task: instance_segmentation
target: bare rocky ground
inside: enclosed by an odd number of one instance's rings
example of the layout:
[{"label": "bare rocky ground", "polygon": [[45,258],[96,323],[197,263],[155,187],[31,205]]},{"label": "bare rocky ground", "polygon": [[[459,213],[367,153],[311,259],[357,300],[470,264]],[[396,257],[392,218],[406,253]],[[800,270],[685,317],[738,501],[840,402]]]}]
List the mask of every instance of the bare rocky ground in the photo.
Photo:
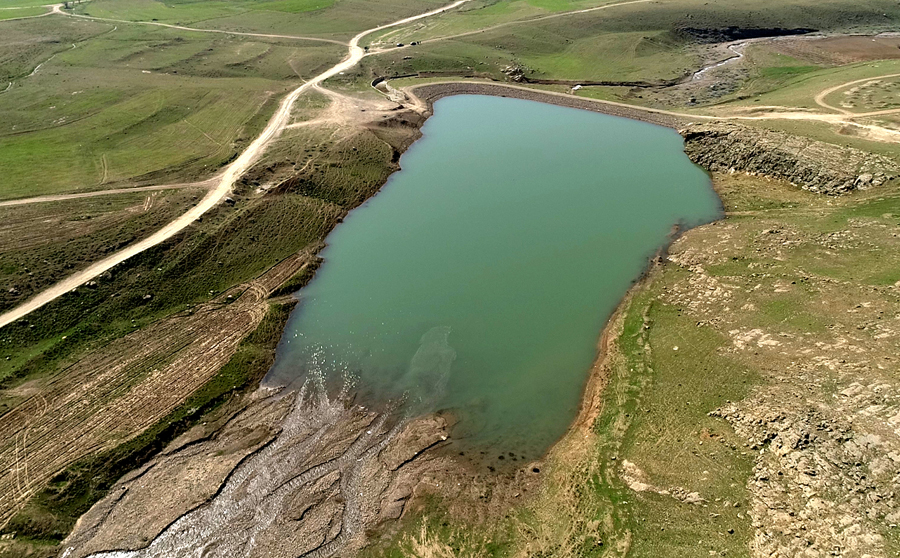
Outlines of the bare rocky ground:
[{"label": "bare rocky ground", "polygon": [[[121,480],[108,495],[85,515],[63,545],[63,556],[189,556],[202,551],[203,556],[328,556],[358,549],[366,539],[366,531],[389,519],[398,519],[417,486],[430,477],[436,479],[447,466],[444,460],[423,452],[446,441],[446,423],[437,416],[398,421],[390,412],[380,413],[347,402],[346,392],[330,399],[321,386],[308,382],[299,392],[280,396],[262,388],[249,406],[212,437],[195,439],[196,431],[188,433],[150,463]],[[103,550],[118,550],[110,553],[91,554]]]},{"label": "bare rocky ground", "polygon": [[[900,539],[900,379],[897,375],[897,355],[900,348],[900,283],[874,279],[895,257],[900,226],[894,213],[862,209],[868,205],[897,208],[893,185],[883,198],[868,191],[865,198],[834,201],[824,198],[806,200],[802,208],[742,213],[713,227],[693,231],[673,245],[669,261],[687,274],[686,280],[668,286],[661,299],[686,311],[700,327],[709,327],[730,340],[718,352],[760,371],[763,380],[745,400],[727,403],[709,415],[725,419],[745,442],[741,450],[755,455],[755,465],[747,486],[753,498],[748,513],[754,532],[749,550],[752,556],[798,556],[895,557]],[[776,308],[790,309],[782,315]]]},{"label": "bare rocky ground", "polygon": [[789,134],[730,123],[693,124],[679,131],[685,139],[685,151],[692,161],[711,171],[741,171],[785,180],[813,192],[833,195],[880,185],[900,174],[900,165],[891,159],[852,148],[846,148]]}]

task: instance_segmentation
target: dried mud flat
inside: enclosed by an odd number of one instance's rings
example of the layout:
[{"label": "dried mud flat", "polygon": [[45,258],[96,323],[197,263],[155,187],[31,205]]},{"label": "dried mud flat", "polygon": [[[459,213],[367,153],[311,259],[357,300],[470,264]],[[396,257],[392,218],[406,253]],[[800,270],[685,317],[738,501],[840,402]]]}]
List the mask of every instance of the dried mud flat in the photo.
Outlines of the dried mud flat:
[{"label": "dried mud flat", "polygon": [[352,402],[348,388],[330,399],[320,380],[313,379],[295,393],[263,387],[249,397],[246,407],[222,425],[210,428],[194,427],[149,463],[124,477],[82,518],[61,546],[64,558],[101,557],[186,557],[200,552],[209,557],[279,557],[351,555],[381,535],[388,537],[408,508],[419,509],[425,494],[437,494],[451,502],[453,513],[468,517],[493,517],[521,495],[540,483],[535,463],[508,475],[482,475],[440,450],[449,443],[449,425],[442,416],[404,417],[398,407],[379,412]]},{"label": "dried mud flat", "polygon": [[152,462],[124,478],[79,523],[63,544],[63,556],[75,558],[115,549],[109,556],[188,556],[202,550],[204,556],[326,556],[359,548],[366,539],[366,531],[389,519],[398,519],[416,487],[428,478],[438,479],[447,462],[423,452],[447,440],[446,423],[436,416],[397,421],[391,414],[374,412],[347,402],[346,393],[330,400],[322,388],[309,383],[297,393],[279,397],[262,388],[247,407],[210,438],[196,439],[197,431],[186,434]]}]

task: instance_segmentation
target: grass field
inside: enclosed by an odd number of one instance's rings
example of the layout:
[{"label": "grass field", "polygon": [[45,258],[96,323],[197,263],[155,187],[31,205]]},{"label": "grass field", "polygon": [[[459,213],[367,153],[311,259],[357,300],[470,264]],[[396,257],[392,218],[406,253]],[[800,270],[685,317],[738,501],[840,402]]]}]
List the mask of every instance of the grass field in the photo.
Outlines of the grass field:
[{"label": "grass field", "polygon": [[[519,0],[488,3],[475,2],[459,11],[373,36],[368,43],[387,50],[363,61],[358,72],[359,79],[424,72],[501,77],[503,67],[519,66],[527,79],[664,82],[688,76],[702,66],[706,50],[695,39],[696,32],[728,28],[811,27],[828,31],[888,30],[900,16],[896,5],[880,1],[850,4],[843,2],[794,2],[787,4],[758,0],[749,3],[682,1],[669,3],[557,2],[546,5]],[[761,69],[747,87],[753,94],[775,88],[792,78],[816,69],[816,65],[772,58],[758,64]],[[559,14],[558,9],[581,10],[602,7],[585,13]],[[422,42],[419,46],[396,49],[393,44],[414,42]],[[639,99],[628,99],[643,104]]]},{"label": "grass field", "polygon": [[98,17],[136,21],[154,21],[196,27],[247,32],[325,36],[348,39],[357,32],[443,5],[440,0],[386,0],[375,2],[360,0],[292,0],[284,1],[262,0],[193,1],[163,2],[155,0],[94,0],[76,7],[76,13]]},{"label": "grass field", "polygon": [[30,17],[40,15],[48,12],[48,8],[38,7],[27,7],[22,9],[0,9],[0,21],[19,18]]},{"label": "grass field", "polygon": [[[756,75],[752,77],[742,92],[742,96],[751,96],[751,98],[738,99],[724,103],[723,107],[765,105],[786,106],[823,110],[815,101],[816,95],[825,89],[855,80],[889,74],[900,73],[900,60],[887,60],[868,62],[830,68],[819,68],[800,61],[786,61],[787,65],[775,65],[768,56],[760,61],[754,60],[754,52],[751,48],[748,56],[758,69]],[[825,100],[835,106],[840,107],[841,90],[828,96]],[[878,110],[877,106],[870,110]]]},{"label": "grass field", "polygon": [[0,10],[11,10],[13,11],[25,8],[48,6],[54,3],[45,0],[0,0]]},{"label": "grass field", "polygon": [[[52,193],[104,189],[116,184],[175,182],[207,177],[232,158],[261,130],[282,94],[299,81],[340,58],[342,50],[340,46],[312,42],[299,47],[295,42],[182,32],[168,29],[123,27],[69,20],[53,19],[81,32],[83,27],[98,33],[94,38],[41,54],[47,57],[30,68],[11,68],[13,86],[0,97],[0,161],[5,171],[0,180],[0,198],[26,197]],[[38,25],[38,32],[45,30],[43,17]]]},{"label": "grass field", "polygon": [[[180,190],[127,194],[0,208],[0,277],[0,307],[9,308],[105,254],[112,252],[150,234],[174,218],[200,199],[206,191],[202,187]],[[55,231],[52,237],[46,233],[48,229]]]}]

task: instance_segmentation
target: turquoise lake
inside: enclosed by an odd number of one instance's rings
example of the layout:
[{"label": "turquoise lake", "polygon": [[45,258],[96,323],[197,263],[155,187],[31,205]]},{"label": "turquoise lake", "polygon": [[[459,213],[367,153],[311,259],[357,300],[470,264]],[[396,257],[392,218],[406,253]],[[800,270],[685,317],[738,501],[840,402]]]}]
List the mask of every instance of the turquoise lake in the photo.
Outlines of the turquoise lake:
[{"label": "turquoise lake", "polygon": [[458,419],[451,438],[459,451],[515,454],[516,460],[536,458],[564,433],[576,414],[601,331],[612,311],[677,225],[689,227],[715,220],[722,212],[707,175],[684,155],[681,137],[673,130],[622,118],[523,100],[482,96],[456,96],[439,100],[419,139],[400,159],[401,168],[375,197],[356,210],[328,236],[323,263],[314,280],[302,291],[280,344],[275,365],[265,380],[266,385],[294,384],[316,371],[338,386],[349,373],[363,401],[404,401],[409,413],[444,411]]}]

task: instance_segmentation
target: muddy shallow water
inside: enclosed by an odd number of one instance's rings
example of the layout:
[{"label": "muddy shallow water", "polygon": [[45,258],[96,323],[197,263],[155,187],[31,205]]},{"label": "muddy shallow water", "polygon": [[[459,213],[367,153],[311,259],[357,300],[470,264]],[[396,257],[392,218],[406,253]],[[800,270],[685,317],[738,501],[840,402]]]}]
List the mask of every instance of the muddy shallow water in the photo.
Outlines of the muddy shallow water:
[{"label": "muddy shallow water", "polygon": [[298,294],[301,300],[286,329],[275,365],[264,382],[269,385],[299,382],[312,373],[322,374],[336,386],[351,376],[364,400],[403,400],[410,413],[448,411],[458,420],[452,438],[459,451],[485,451],[508,462],[537,457],[564,432],[577,411],[580,394],[596,351],[598,334],[616,305],[676,224],[689,227],[715,219],[722,209],[706,174],[683,154],[681,137],[673,130],[631,120],[524,100],[464,95],[440,99],[419,140],[401,157],[401,171],[393,175],[382,192],[354,212],[329,236],[323,264],[312,283]]}]

